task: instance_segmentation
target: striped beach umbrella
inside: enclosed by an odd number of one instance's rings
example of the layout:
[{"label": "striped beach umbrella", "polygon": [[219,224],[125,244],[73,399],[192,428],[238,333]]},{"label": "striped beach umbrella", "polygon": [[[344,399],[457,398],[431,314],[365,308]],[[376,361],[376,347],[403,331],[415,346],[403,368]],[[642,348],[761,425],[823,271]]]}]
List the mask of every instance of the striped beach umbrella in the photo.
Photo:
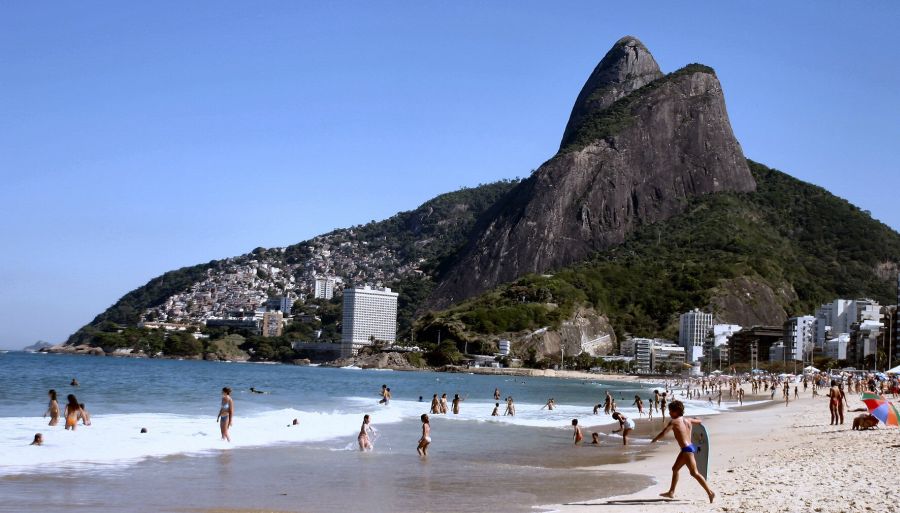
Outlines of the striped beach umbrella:
[{"label": "striped beach umbrella", "polygon": [[870,413],[881,421],[885,426],[895,426],[900,427],[900,412],[895,404],[891,403],[883,396],[873,393],[866,392],[862,394],[862,400],[866,405]]}]

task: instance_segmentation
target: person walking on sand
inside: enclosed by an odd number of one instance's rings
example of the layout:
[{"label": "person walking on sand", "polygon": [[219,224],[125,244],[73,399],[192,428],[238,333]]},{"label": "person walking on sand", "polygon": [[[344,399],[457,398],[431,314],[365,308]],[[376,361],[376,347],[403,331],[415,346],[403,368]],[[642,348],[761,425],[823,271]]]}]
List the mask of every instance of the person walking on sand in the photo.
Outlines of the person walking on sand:
[{"label": "person walking on sand", "polygon": [[60,410],[57,398],[57,393],[54,388],[48,391],[49,401],[48,408],[46,412],[44,413],[44,417],[50,416],[49,426],[54,426],[58,424],[59,420]]},{"label": "person walking on sand", "polygon": [[374,437],[374,429],[370,423],[370,415],[366,414],[364,416],[359,435],[358,436],[358,442],[360,451],[369,451],[373,449],[373,445],[370,436]]},{"label": "person walking on sand", "polygon": [[234,403],[231,394],[232,390],[228,387],[224,387],[222,390],[220,409],[217,418],[220,425],[220,429],[222,440],[231,441],[229,433],[229,430],[233,423],[234,411]]},{"label": "person walking on sand", "polygon": [[672,431],[674,436],[680,447],[680,451],[672,468],[672,478],[669,490],[659,495],[670,499],[674,498],[675,491],[678,481],[678,474],[682,467],[687,466],[691,476],[700,484],[707,493],[710,503],[714,501],[715,495],[702,475],[698,472],[695,456],[696,448],[690,443],[693,424],[701,424],[701,420],[696,418],[689,419],[683,416],[684,412],[684,404],[674,399],[669,405],[669,415],[671,419],[665,427],[650,443],[654,443],[661,439],[668,431]]},{"label": "person walking on sand", "polygon": [[583,433],[581,429],[578,425],[578,419],[574,419],[570,422],[574,429],[573,436],[574,444],[577,445],[582,442],[583,438]]},{"label": "person walking on sand", "polygon": [[623,439],[623,445],[627,445],[627,440],[628,434],[632,432],[635,428],[635,424],[633,420],[628,418],[623,414],[619,412],[613,412],[612,418],[619,422],[620,428],[616,430],[612,431],[613,434],[621,431]]},{"label": "person walking on sand", "polygon": [[430,424],[428,414],[422,414],[420,418],[422,423],[422,434],[417,447],[417,453],[422,457],[427,457],[427,449],[431,442],[430,431]]}]

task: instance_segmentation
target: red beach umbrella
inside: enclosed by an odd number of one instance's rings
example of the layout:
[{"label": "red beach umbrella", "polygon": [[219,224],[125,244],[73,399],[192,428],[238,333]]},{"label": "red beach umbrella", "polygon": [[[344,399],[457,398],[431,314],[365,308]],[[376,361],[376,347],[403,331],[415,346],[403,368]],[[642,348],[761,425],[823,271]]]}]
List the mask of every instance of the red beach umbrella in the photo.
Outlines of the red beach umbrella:
[{"label": "red beach umbrella", "polygon": [[895,426],[900,427],[900,412],[895,404],[891,403],[883,396],[876,394],[867,392],[862,394],[862,400],[866,405],[869,412],[887,426]]}]

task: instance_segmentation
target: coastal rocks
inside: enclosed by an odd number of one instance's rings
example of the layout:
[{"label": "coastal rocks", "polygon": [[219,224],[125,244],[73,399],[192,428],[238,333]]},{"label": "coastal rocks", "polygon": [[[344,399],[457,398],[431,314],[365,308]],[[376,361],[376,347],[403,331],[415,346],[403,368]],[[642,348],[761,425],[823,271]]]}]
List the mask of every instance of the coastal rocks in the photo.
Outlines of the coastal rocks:
[{"label": "coastal rocks", "polygon": [[229,361],[244,362],[250,360],[250,355],[244,351],[240,349],[240,345],[244,343],[245,339],[239,335],[229,335],[221,339],[211,341],[208,343],[206,352],[203,357],[204,360],[221,361]]},{"label": "coastal rocks", "polygon": [[345,367],[349,366],[358,367],[364,369],[382,369],[405,370],[417,370],[417,368],[411,365],[407,359],[403,354],[396,352],[388,352],[344,358],[341,358],[330,363],[328,366],[339,367]]},{"label": "coastal rocks", "polygon": [[106,355],[106,352],[101,348],[91,346],[84,344],[73,346],[68,346],[63,344],[59,344],[46,348],[46,347],[40,350],[42,352],[68,354],[78,354],[100,356]]},{"label": "coastal rocks", "polygon": [[[691,65],[633,91],[604,108],[607,86],[600,83],[596,102],[585,100],[583,90],[570,121],[562,150],[512,190],[489,211],[432,296],[432,307],[444,307],[529,273],[541,273],[584,260],[596,252],[620,244],[636,227],[668,219],[682,212],[689,198],[720,192],[753,192],[757,186],[729,123],[721,86],[713,70],[702,65]],[[622,55],[639,54],[636,63],[646,79],[654,75],[648,58],[640,58],[642,45],[634,47]],[[621,56],[623,69],[629,69],[627,58]]]},{"label": "coastal rocks", "polygon": [[591,308],[579,308],[571,319],[564,321],[557,330],[543,329],[518,337],[511,337],[514,353],[522,357],[527,357],[533,350],[535,357],[541,358],[551,355],[559,356],[562,348],[566,356],[574,356],[584,353],[594,356],[601,356],[611,354],[614,350],[616,343],[616,337],[613,329],[606,316],[600,314]]}]

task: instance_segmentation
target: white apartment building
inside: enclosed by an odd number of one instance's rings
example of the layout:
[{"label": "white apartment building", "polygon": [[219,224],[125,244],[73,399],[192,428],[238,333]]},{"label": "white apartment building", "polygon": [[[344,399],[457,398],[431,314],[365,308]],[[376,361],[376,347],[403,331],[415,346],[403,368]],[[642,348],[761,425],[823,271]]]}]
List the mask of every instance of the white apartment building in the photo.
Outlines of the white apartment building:
[{"label": "white apartment building", "polygon": [[784,323],[783,350],[787,352],[780,359],[800,361],[807,361],[811,359],[811,355],[814,343],[816,328],[816,317],[809,315],[790,318]]},{"label": "white apartment building", "polygon": [[657,342],[653,344],[653,349],[651,355],[651,368],[653,372],[658,372],[662,370],[664,365],[666,369],[672,372],[680,373],[685,362],[686,354],[685,348],[675,344],[667,342],[663,343]]},{"label": "white apartment building", "polygon": [[316,277],[314,285],[314,293],[313,297],[317,299],[324,299],[329,300],[333,298],[336,281],[336,278],[331,276],[325,276],[321,277]]},{"label": "white apartment building", "polygon": [[342,338],[341,355],[346,356],[356,354],[361,347],[372,344],[374,340],[390,343],[395,342],[396,336],[397,304],[398,293],[393,292],[388,288],[374,288],[367,286],[344,290],[343,309]]},{"label": "white apartment building", "polygon": [[833,302],[821,305],[815,312],[816,321],[814,342],[817,349],[823,349],[830,333],[832,339],[842,333],[849,333],[852,321],[848,321],[848,317],[847,312],[853,302],[845,299],[836,299]]},{"label": "white apartment building", "polygon": [[849,344],[850,338],[849,334],[844,333],[835,338],[828,340],[825,345],[824,349],[826,357],[838,360],[847,360],[847,348]]},{"label": "white apartment building", "polygon": [[681,315],[679,322],[679,344],[684,348],[686,361],[693,364],[703,356],[703,349],[707,339],[713,327],[713,318],[712,314],[700,311],[698,308]]}]

